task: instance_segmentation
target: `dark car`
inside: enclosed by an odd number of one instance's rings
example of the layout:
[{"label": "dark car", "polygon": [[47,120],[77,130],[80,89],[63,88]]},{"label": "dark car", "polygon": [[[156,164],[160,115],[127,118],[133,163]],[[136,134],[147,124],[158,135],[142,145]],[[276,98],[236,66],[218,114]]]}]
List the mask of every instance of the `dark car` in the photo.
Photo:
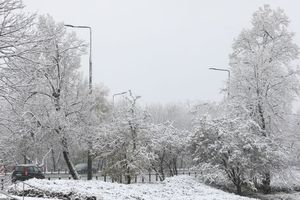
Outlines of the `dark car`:
[{"label": "dark car", "polygon": [[[87,163],[80,163],[75,166],[75,170],[80,174],[87,174]],[[97,171],[98,171],[96,166],[92,166],[92,171],[93,173],[97,173]]]},{"label": "dark car", "polygon": [[44,179],[45,177],[41,170],[35,165],[31,164],[26,164],[22,165],[16,165],[13,171],[11,176],[12,180],[12,182],[19,181],[24,181],[33,178]]}]

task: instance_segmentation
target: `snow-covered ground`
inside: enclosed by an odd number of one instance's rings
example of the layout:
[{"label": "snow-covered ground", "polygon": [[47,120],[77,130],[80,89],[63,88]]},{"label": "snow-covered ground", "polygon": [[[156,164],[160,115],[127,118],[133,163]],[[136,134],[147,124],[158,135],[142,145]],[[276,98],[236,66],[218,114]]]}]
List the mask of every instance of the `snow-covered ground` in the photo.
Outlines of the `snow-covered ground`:
[{"label": "snow-covered ground", "polygon": [[[106,200],[138,200],[136,199],[145,200],[216,200],[252,200],[252,198],[242,197],[219,190],[198,182],[194,178],[187,176],[179,176],[175,177],[169,178],[162,182],[142,184],[133,184],[129,185],[99,181],[95,180],[91,181],[85,181],[81,180],[77,181],[69,180],[43,180],[33,179],[26,181],[26,183],[40,189],[55,192],[61,192],[66,194],[71,192],[83,195],[97,197],[97,200],[101,199]],[[21,184],[16,185],[17,190],[22,190],[23,185]],[[25,189],[29,187],[25,185]]]}]

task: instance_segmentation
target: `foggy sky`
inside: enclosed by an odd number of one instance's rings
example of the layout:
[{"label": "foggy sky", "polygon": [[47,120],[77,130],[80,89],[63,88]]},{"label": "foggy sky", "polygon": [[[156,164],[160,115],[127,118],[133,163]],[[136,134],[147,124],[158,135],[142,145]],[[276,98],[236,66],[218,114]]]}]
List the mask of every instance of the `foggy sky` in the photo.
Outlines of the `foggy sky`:
[{"label": "foggy sky", "polygon": [[[56,21],[68,24],[91,26],[93,31],[93,77],[94,83],[102,83],[109,88],[111,95],[131,89],[136,95],[141,95],[144,103],[153,103],[182,102],[186,100],[206,100],[217,101],[223,98],[226,93],[220,93],[220,89],[225,87],[224,85],[228,73],[208,70],[208,67],[227,68],[229,62],[228,55],[232,52],[231,45],[243,28],[248,28],[253,14],[259,7],[269,3],[273,9],[278,7],[282,7],[291,21],[289,30],[296,33],[295,41],[300,47],[300,2],[296,0],[177,0],[50,0],[23,0],[27,10],[53,16]],[[72,29],[83,39],[89,42],[89,31],[82,29]],[[88,56],[85,56],[82,62],[82,67],[87,77],[88,63]]]}]

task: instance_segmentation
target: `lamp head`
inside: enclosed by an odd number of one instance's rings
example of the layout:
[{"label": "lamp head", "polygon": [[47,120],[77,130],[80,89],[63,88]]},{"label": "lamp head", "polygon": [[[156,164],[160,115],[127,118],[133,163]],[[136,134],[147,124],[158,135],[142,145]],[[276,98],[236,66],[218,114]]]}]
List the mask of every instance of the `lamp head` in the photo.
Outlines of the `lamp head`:
[{"label": "lamp head", "polygon": [[70,27],[74,28],[74,26],[69,24],[64,24],[64,26]]}]

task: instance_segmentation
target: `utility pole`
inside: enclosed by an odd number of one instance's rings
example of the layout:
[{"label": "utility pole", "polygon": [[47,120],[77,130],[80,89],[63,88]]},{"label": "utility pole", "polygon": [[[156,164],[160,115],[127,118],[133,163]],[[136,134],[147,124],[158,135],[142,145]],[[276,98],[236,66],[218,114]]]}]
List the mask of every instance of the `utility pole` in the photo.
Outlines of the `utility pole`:
[{"label": "utility pole", "polygon": [[[92,94],[92,28],[89,26],[76,26],[68,24],[66,24],[63,26],[74,28],[82,28],[89,29],[90,35],[90,41],[89,62],[89,94]],[[92,145],[92,141],[88,141],[87,163],[88,167],[87,172],[87,180],[92,180]]]}]

